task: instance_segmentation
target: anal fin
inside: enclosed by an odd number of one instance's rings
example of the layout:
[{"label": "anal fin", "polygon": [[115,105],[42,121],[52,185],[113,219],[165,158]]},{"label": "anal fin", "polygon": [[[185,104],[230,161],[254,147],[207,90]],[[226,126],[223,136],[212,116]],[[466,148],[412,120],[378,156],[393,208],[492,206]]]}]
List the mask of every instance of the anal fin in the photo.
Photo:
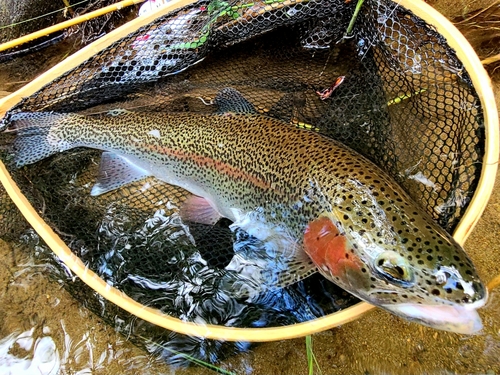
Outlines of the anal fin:
[{"label": "anal fin", "polygon": [[119,188],[125,185],[145,178],[151,175],[149,172],[133,164],[125,158],[112,152],[103,152],[101,158],[98,177],[96,184],[93,187],[91,191],[91,195],[94,196],[100,195]]}]

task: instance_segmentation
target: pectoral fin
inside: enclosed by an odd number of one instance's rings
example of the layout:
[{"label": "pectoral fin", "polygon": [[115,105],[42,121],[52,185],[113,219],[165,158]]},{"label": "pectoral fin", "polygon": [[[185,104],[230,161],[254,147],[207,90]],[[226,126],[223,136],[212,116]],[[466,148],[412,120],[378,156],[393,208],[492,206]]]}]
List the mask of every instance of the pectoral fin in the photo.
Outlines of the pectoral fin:
[{"label": "pectoral fin", "polygon": [[247,298],[252,299],[261,293],[284,288],[308,277],[317,271],[316,266],[295,241],[285,233],[268,228],[262,227],[254,221],[252,229],[242,223],[237,223],[242,226],[235,228],[237,238],[234,245],[235,253],[230,263],[225,269],[229,271],[223,281],[232,295],[238,298]]},{"label": "pectoral fin", "polygon": [[[228,272],[224,277],[222,281],[228,293],[232,295],[236,298],[245,298],[252,300],[262,293],[278,290],[296,283],[314,274],[318,270],[310,260],[305,262],[299,259],[272,259],[274,260],[259,258],[258,253],[251,257],[247,254],[237,253],[226,268]],[[277,269],[274,267],[278,265]]]},{"label": "pectoral fin", "polygon": [[94,196],[100,195],[119,188],[125,185],[145,178],[151,175],[149,172],[133,164],[125,158],[112,152],[103,152],[101,158],[98,177],[97,181],[91,191],[91,195]]}]

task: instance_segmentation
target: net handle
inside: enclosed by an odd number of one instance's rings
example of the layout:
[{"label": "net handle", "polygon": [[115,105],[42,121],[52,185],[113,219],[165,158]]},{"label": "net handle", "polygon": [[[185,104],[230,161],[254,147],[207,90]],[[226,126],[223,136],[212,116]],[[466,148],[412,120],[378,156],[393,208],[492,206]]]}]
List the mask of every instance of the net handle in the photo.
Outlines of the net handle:
[{"label": "net handle", "polygon": [[[0,161],[0,178],[11,198],[31,225],[60,259],[84,282],[102,296],[127,311],[148,322],[183,334],[219,340],[261,342],[296,338],[329,329],[356,319],[374,307],[364,302],[359,303],[339,312],[306,322],[288,326],[268,328],[238,328],[213,325],[199,325],[182,321],[140,304],[105,282],[83,264],[37,213],[15,184],[4,165]],[[478,188],[465,215],[455,232],[456,241],[463,243],[483,211],[491,192],[495,178],[498,158],[498,119],[490,80],[471,46],[454,26],[444,17],[428,5],[418,0],[393,0],[435,26],[438,32],[445,36],[450,46],[456,50],[458,56],[467,69],[480,98],[484,111],[487,140],[484,164]],[[110,45],[118,39],[151,22],[157,17],[184,6],[195,3],[197,0],[174,0],[155,12],[138,18],[117,29],[69,57],[19,90],[0,101],[0,118],[24,97],[29,96],[62,74],[74,68],[91,56]]]}]

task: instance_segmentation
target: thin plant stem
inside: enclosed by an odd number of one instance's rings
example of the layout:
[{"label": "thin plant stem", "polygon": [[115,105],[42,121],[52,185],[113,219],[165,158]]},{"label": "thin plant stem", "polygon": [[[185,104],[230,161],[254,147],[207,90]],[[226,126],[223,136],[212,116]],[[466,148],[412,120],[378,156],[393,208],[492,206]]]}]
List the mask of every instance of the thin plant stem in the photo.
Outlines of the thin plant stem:
[{"label": "thin plant stem", "polygon": [[317,361],[313,351],[312,337],[313,336],[310,335],[306,336],[306,351],[308,366],[308,375],[314,375],[314,366],[315,364],[317,368],[320,375],[322,372]]},{"label": "thin plant stem", "polygon": [[70,5],[64,8],[59,9],[39,16],[25,20],[3,26],[0,26],[0,30],[5,28],[14,27],[24,23],[30,22],[38,19],[47,17],[48,16],[65,10],[70,7],[74,7],[84,3],[88,0],[84,0],[73,5]]},{"label": "thin plant stem", "polygon": [[344,38],[345,38],[349,37],[353,29],[354,25],[355,22],[357,18],[362,5],[364,2],[364,0],[358,0],[357,3],[355,10],[349,24],[345,34],[344,33]]}]

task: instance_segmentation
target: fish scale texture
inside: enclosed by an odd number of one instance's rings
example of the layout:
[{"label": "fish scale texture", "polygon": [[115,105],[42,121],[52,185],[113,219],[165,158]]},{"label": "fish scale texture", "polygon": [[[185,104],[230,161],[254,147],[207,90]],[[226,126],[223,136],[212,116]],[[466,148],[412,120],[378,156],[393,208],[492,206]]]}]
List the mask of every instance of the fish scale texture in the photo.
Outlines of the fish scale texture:
[{"label": "fish scale texture", "polygon": [[[484,139],[483,110],[467,71],[442,36],[422,20],[390,0],[365,0],[350,36],[345,34],[357,1],[334,0],[256,1],[201,1],[160,18],[116,42],[13,107],[11,113],[31,111],[77,112],[88,115],[123,109],[147,114],[161,112],[218,113],[217,105],[211,104],[220,90],[230,86],[241,92],[251,105],[243,105],[243,111],[252,110],[337,140],[356,150],[388,173],[441,226],[452,233],[468,206],[480,178]],[[6,153],[2,156],[19,187],[34,206],[79,257],[103,278],[140,302],[186,320],[236,326],[286,325],[332,313],[357,300],[316,275],[281,291],[269,291],[250,303],[228,296],[224,288],[241,281],[225,269],[236,253],[249,254],[262,244],[241,231],[232,231],[224,220],[213,226],[184,223],[176,213],[188,195],[184,190],[164,184],[153,178],[139,181],[99,197],[90,197],[90,190],[95,180],[100,152],[78,148],[17,170]],[[203,341],[184,341],[137,320],[92,293],[81,281],[65,282],[72,293],[109,322],[121,321],[119,329],[137,337],[146,333],[156,342],[171,343],[173,349],[186,349],[203,358]],[[25,236],[26,226],[7,205],[2,205],[0,216],[13,219],[2,221],[2,237],[12,240],[22,239],[33,247],[41,246],[33,236]],[[295,150],[292,144],[283,165],[300,165],[312,155],[305,150]],[[241,153],[253,158],[246,145],[241,145]],[[229,348],[216,345],[211,349],[221,353]],[[276,148],[288,145],[277,136]],[[343,75],[343,82],[332,91],[334,83]],[[238,351],[243,347],[228,345]]]}]

